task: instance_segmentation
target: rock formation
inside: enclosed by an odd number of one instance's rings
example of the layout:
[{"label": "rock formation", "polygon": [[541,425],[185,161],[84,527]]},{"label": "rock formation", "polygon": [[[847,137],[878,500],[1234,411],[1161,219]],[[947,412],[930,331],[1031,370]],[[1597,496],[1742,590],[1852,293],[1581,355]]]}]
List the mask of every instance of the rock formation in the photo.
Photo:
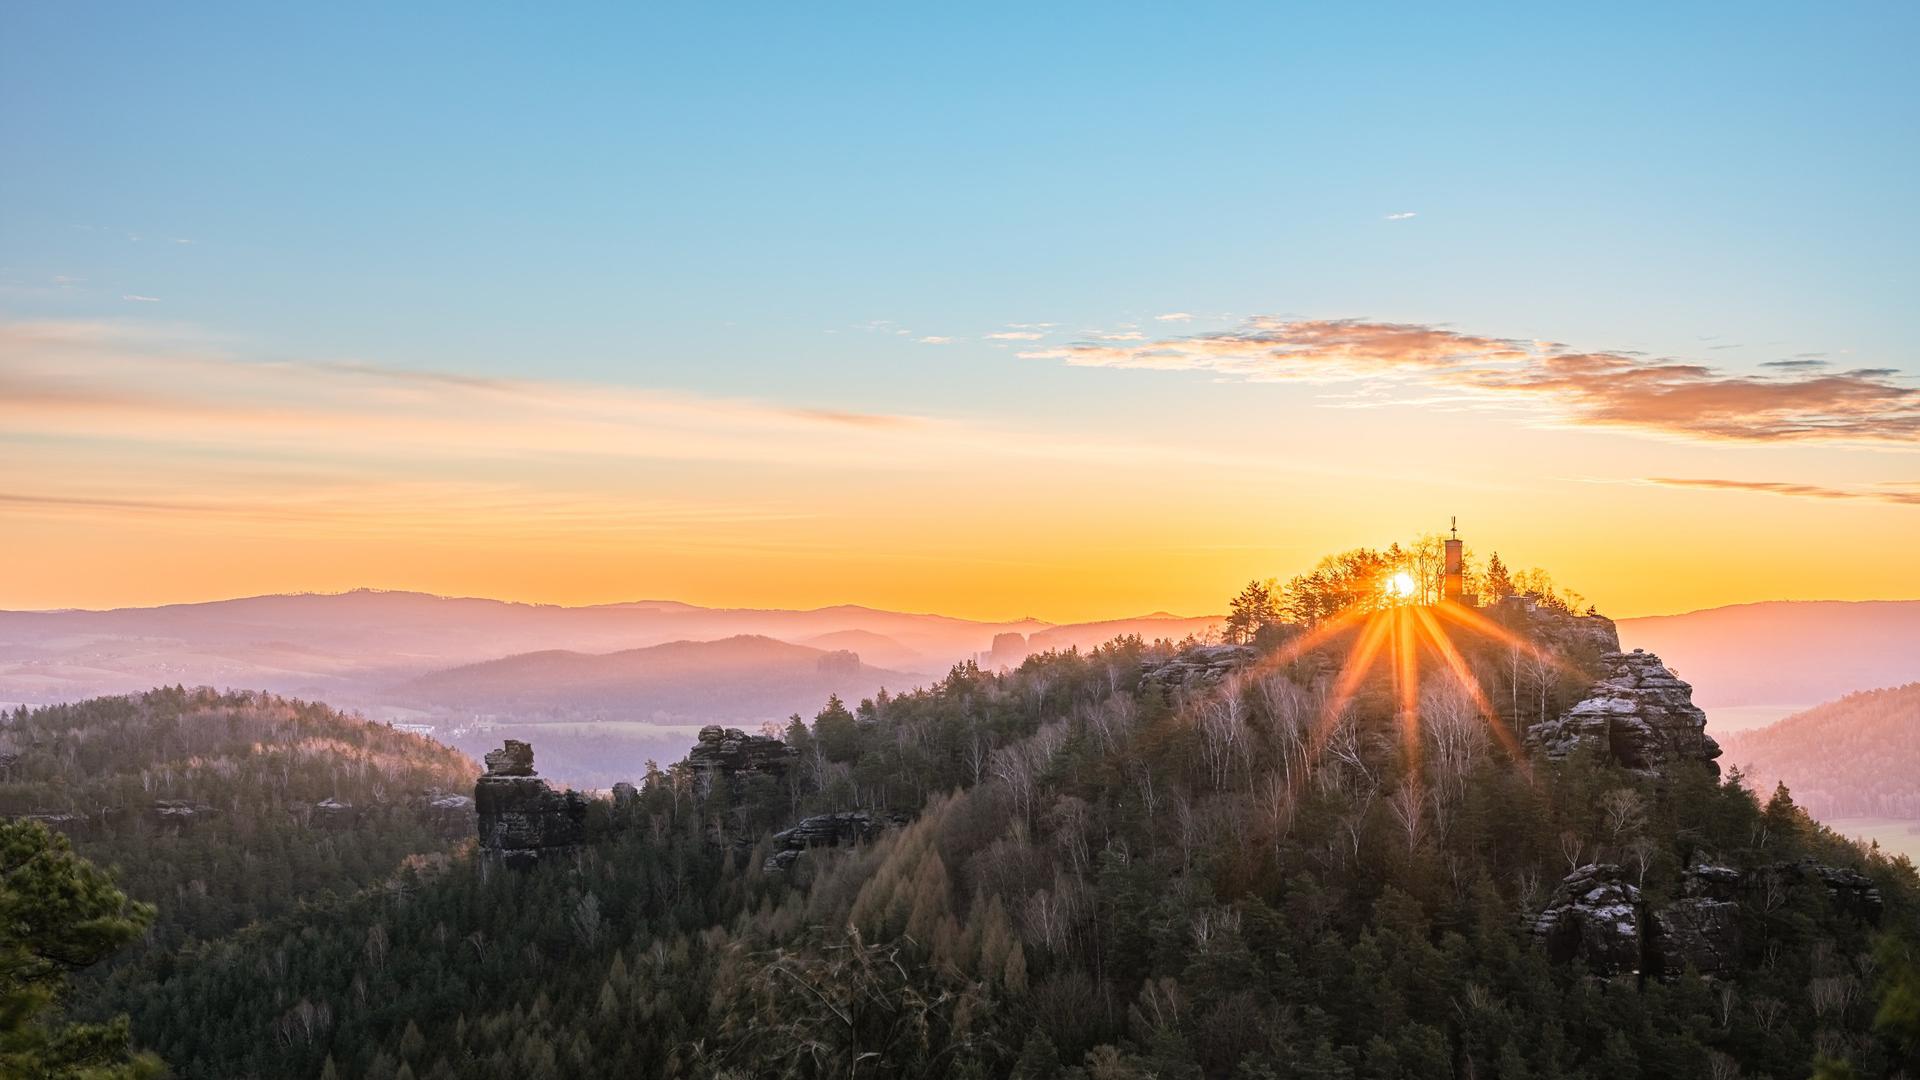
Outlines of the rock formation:
[{"label": "rock formation", "polygon": [[1700,863],[1687,871],[1682,880],[1682,896],[1665,904],[1651,914],[1651,934],[1647,943],[1648,969],[1668,975],[1678,975],[1690,968],[1705,976],[1725,976],[1737,969],[1741,939],[1739,896],[1744,875],[1736,868]]},{"label": "rock formation", "polygon": [[1169,691],[1205,689],[1218,685],[1233,670],[1250,663],[1259,655],[1252,646],[1222,644],[1194,646],[1165,659],[1147,661],[1142,668],[1142,688],[1158,684]]},{"label": "rock formation", "polygon": [[1619,866],[1612,864],[1588,864],[1565,877],[1549,906],[1534,919],[1531,929],[1557,964],[1580,960],[1593,972],[1608,975],[1640,972],[1643,954],[1643,916],[1640,889],[1626,882]]},{"label": "rock formation", "polygon": [[1682,875],[1680,896],[1650,910],[1616,864],[1592,864],[1579,868],[1565,878],[1546,908],[1533,919],[1530,929],[1556,963],[1580,960],[1594,973],[1605,976],[1637,973],[1674,979],[1690,969],[1707,977],[1729,976],[1738,969],[1743,937],[1743,902],[1763,908],[1777,906],[1798,889],[1823,886],[1837,908],[1867,922],[1878,921],[1883,900],[1869,878],[1854,870],[1801,860],[1746,870],[1699,861]]},{"label": "rock formation", "polygon": [[1612,620],[1596,613],[1580,615],[1542,603],[1532,596],[1509,596],[1488,607],[1488,613],[1509,624],[1518,623],[1518,627],[1530,639],[1566,654],[1619,652],[1620,648],[1616,626]]},{"label": "rock formation", "polygon": [[545,855],[566,850],[581,842],[587,807],[585,798],[572,791],[556,792],[533,772],[533,752],[530,744],[507,739],[504,747],[484,755],[488,770],[476,783],[474,800],[478,821],[479,843],[483,852],[509,865],[528,866],[540,860]]},{"label": "rock formation", "polygon": [[687,763],[695,772],[699,791],[703,794],[709,789],[716,775],[736,776],[751,774],[784,776],[799,752],[777,738],[748,734],[738,729],[714,725],[701,728],[697,745],[688,751]]},{"label": "rock formation", "polygon": [[330,796],[312,806],[311,821],[314,826],[324,828],[346,828],[353,824],[357,816],[355,808],[349,803]]},{"label": "rock formation", "polygon": [[452,836],[472,827],[475,803],[470,796],[434,791],[428,791],[417,797],[414,804],[421,816],[438,830]]},{"label": "rock formation", "polygon": [[1527,732],[1529,743],[1542,747],[1550,758],[1562,759],[1585,747],[1595,749],[1630,769],[1653,773],[1680,759],[1712,763],[1722,750],[1705,731],[1706,715],[1691,702],[1691,686],[1673,675],[1656,655],[1637,649],[1629,653],[1609,652],[1599,657],[1607,672],[1584,698],[1556,718],[1531,725]]},{"label": "rock formation", "polygon": [[772,837],[774,851],[763,864],[763,872],[774,873],[787,870],[810,848],[849,845],[869,840],[889,826],[903,824],[907,819],[901,815],[877,816],[867,810],[810,816]]},{"label": "rock formation", "polygon": [[1823,886],[1835,908],[1871,922],[1877,922],[1883,910],[1883,900],[1879,890],[1867,876],[1851,869],[1817,863],[1809,859],[1775,863],[1747,873],[1744,886],[1778,900],[1789,900],[1794,893],[1813,885]]}]

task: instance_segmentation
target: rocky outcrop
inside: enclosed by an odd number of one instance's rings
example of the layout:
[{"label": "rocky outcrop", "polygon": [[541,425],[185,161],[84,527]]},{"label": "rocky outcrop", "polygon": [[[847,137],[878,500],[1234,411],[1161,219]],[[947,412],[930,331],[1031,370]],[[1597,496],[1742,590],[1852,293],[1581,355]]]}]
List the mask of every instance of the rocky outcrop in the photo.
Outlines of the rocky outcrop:
[{"label": "rocky outcrop", "polygon": [[485,754],[488,772],[477,780],[474,797],[481,852],[512,866],[531,865],[546,856],[573,848],[582,838],[587,807],[584,797],[572,791],[556,792],[533,772],[533,752],[530,744],[508,739],[504,747]]},{"label": "rocky outcrop", "polygon": [[1682,879],[1682,895],[1652,912],[1647,969],[1674,976],[1691,969],[1704,976],[1726,976],[1737,968],[1741,941],[1740,908],[1738,901],[1745,875],[1731,867],[1702,863],[1688,870]]},{"label": "rocky outcrop", "polygon": [[1147,661],[1142,668],[1141,684],[1143,689],[1157,685],[1170,691],[1181,690],[1188,691],[1206,689],[1217,685],[1233,671],[1252,662],[1258,655],[1257,649],[1243,645],[1221,644],[1194,646],[1165,659]]},{"label": "rocky outcrop", "polygon": [[216,815],[219,811],[210,805],[178,799],[163,799],[154,801],[148,811],[148,816],[155,824],[177,831],[189,828],[195,823]]},{"label": "rocky outcrop", "polygon": [[1577,869],[1563,880],[1552,902],[1533,921],[1530,929],[1556,964],[1580,960],[1596,974],[1611,975],[1641,972],[1643,957],[1643,916],[1640,889],[1626,882],[1619,866],[1613,864],[1590,864]]},{"label": "rocky outcrop", "polygon": [[350,827],[356,819],[356,809],[349,803],[330,797],[314,804],[311,810],[311,821],[315,826],[323,828],[343,828]]},{"label": "rocky outcrop", "polygon": [[1620,651],[1617,628],[1613,621],[1595,612],[1583,615],[1575,614],[1557,606],[1544,603],[1534,596],[1508,596],[1489,606],[1488,612],[1502,622],[1516,626],[1530,639],[1563,654],[1573,655],[1614,652]]},{"label": "rocky outcrop", "polygon": [[763,872],[774,873],[786,871],[809,849],[820,847],[846,846],[870,840],[888,827],[905,823],[905,816],[897,814],[879,815],[863,810],[810,816],[788,829],[775,834],[772,839],[774,850],[763,864]]},{"label": "rocky outcrop", "polygon": [[1741,954],[1745,908],[1771,909],[1791,900],[1795,889],[1824,888],[1836,908],[1868,922],[1878,922],[1883,900],[1870,878],[1854,870],[1803,860],[1746,870],[1701,861],[1682,874],[1680,896],[1649,910],[1639,891],[1613,863],[1582,866],[1564,879],[1548,906],[1535,917],[1529,929],[1557,964],[1578,960],[1599,975],[1641,974],[1673,979],[1690,970],[1708,978],[1730,976],[1737,970]]},{"label": "rocky outcrop", "polygon": [[1787,902],[1797,893],[1810,887],[1823,887],[1833,905],[1840,910],[1867,921],[1877,923],[1884,909],[1882,895],[1871,879],[1855,870],[1818,863],[1809,859],[1771,864],[1748,873],[1743,884],[1773,902]]},{"label": "rocky outcrop", "polygon": [[636,786],[630,782],[621,781],[614,784],[611,790],[613,804],[616,809],[623,810],[633,805],[639,794]]},{"label": "rocky outcrop", "polygon": [[1712,764],[1722,750],[1705,731],[1706,715],[1691,701],[1691,686],[1673,675],[1656,655],[1637,649],[1629,653],[1609,652],[1600,657],[1606,673],[1579,702],[1554,719],[1532,725],[1527,731],[1528,742],[1542,748],[1550,758],[1562,759],[1582,749],[1594,749],[1630,769],[1650,773],[1661,772],[1674,761],[1691,760]]},{"label": "rocky outcrop", "polygon": [[798,756],[798,751],[776,738],[760,735],[750,735],[739,729],[714,725],[701,728],[697,744],[688,752],[687,763],[695,772],[698,788],[703,795],[717,775],[735,776],[756,774],[783,776]]},{"label": "rocky outcrop", "polygon": [[464,795],[434,791],[429,791],[417,797],[414,804],[419,814],[438,831],[451,836],[457,835],[473,826],[475,803],[474,799]]}]

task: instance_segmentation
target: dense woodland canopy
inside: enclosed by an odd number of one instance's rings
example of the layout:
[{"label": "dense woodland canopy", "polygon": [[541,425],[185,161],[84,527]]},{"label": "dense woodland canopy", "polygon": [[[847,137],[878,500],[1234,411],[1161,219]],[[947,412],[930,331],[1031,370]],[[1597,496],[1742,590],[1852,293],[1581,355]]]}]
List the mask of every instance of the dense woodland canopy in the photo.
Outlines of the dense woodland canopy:
[{"label": "dense woodland canopy", "polygon": [[[1326,711],[1351,633],[1297,656],[1279,652],[1215,687],[1185,687],[1148,676],[1172,650],[1126,638],[1088,653],[1047,653],[1003,674],[962,664],[932,688],[828,707],[785,731],[799,763],[784,776],[723,777],[703,794],[683,763],[647,772],[631,805],[594,804],[585,846],[520,873],[475,856],[413,863],[359,891],[315,895],[235,932],[165,950],[164,961],[124,965],[77,1006],[85,1016],[131,1015],[134,1037],[185,1076],[374,1078],[670,1076],[1429,1078],[1888,1076],[1920,1072],[1920,988],[1912,953],[1920,893],[1911,866],[1862,852],[1815,825],[1783,790],[1762,803],[1735,777],[1688,763],[1655,778],[1586,757],[1557,763],[1513,754],[1501,737],[1579,697],[1596,658],[1569,654],[1561,666],[1520,666],[1509,649],[1463,641],[1463,654],[1499,715],[1482,717],[1465,687],[1434,673],[1423,681],[1417,742],[1397,728],[1390,678],[1367,678],[1347,708]],[[1871,874],[1886,902],[1878,927],[1839,909],[1817,890],[1750,901],[1737,977],[1603,978],[1549,961],[1523,928],[1566,872],[1595,859],[1626,864],[1651,900],[1671,895],[1695,856],[1748,867],[1808,856]],[[811,850],[786,874],[763,873],[770,832],[810,813],[861,807],[897,814],[908,823],[852,850]],[[144,875],[131,848],[120,857],[129,883]]]}]

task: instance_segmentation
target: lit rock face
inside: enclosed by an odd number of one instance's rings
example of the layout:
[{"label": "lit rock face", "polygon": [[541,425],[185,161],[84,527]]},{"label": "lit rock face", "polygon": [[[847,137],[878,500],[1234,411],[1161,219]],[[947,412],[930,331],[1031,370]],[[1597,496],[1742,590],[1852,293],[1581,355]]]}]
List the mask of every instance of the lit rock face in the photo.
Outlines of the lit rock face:
[{"label": "lit rock face", "polygon": [[1574,871],[1562,882],[1552,902],[1535,919],[1530,929],[1557,964],[1579,960],[1597,974],[1610,975],[1640,972],[1643,954],[1643,912],[1639,888],[1626,882],[1619,866],[1612,864],[1589,864]]},{"label": "lit rock face", "polygon": [[1656,655],[1637,649],[1629,653],[1609,652],[1600,656],[1607,672],[1584,698],[1555,719],[1531,725],[1527,741],[1544,749],[1549,758],[1562,759],[1585,747],[1595,749],[1628,768],[1645,772],[1659,772],[1675,761],[1692,760],[1710,763],[1722,753],[1720,747],[1705,731],[1706,715],[1691,702],[1691,686],[1670,673]]},{"label": "lit rock face", "polygon": [[533,750],[527,743],[507,739],[505,746],[484,755],[489,771],[477,780],[473,802],[478,816],[479,843],[482,851],[509,865],[524,866],[538,862],[543,856],[567,850],[581,842],[587,807],[586,800],[574,791],[556,792],[533,772]]},{"label": "lit rock face", "polygon": [[1142,686],[1159,685],[1171,691],[1205,689],[1218,685],[1227,675],[1257,658],[1259,652],[1251,646],[1223,644],[1196,646],[1185,650],[1167,659],[1144,663],[1142,671]]},{"label": "lit rock face", "polygon": [[786,871],[810,848],[850,845],[870,840],[889,826],[903,824],[906,819],[899,815],[875,815],[867,810],[810,816],[772,837],[774,851],[763,864],[763,872],[774,873]]},{"label": "lit rock face", "polygon": [[1545,604],[1531,596],[1509,596],[1496,601],[1488,610],[1508,620],[1517,617],[1523,625],[1525,634],[1533,640],[1568,654],[1618,652],[1620,648],[1616,626],[1613,621],[1596,613],[1583,615],[1573,614]]}]

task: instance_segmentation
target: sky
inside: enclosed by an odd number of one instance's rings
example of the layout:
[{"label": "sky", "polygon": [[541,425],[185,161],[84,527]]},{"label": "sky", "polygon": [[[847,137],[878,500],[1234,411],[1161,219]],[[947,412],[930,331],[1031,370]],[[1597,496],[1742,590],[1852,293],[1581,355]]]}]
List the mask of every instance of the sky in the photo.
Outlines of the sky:
[{"label": "sky", "polygon": [[110,607],[367,586],[573,604],[662,597],[723,606],[865,605],[988,618],[1084,619],[1214,611],[1248,578],[1291,577],[1325,554],[1459,525],[1474,549],[1552,574],[1618,617],[1760,600],[1920,598],[1920,334],[1910,299],[1920,293],[1920,77],[1908,56],[1920,15],[1912,4],[1609,5],[1604,8],[1218,5],[690,5],[646,12],[633,6],[12,4],[0,18],[0,608]]}]

